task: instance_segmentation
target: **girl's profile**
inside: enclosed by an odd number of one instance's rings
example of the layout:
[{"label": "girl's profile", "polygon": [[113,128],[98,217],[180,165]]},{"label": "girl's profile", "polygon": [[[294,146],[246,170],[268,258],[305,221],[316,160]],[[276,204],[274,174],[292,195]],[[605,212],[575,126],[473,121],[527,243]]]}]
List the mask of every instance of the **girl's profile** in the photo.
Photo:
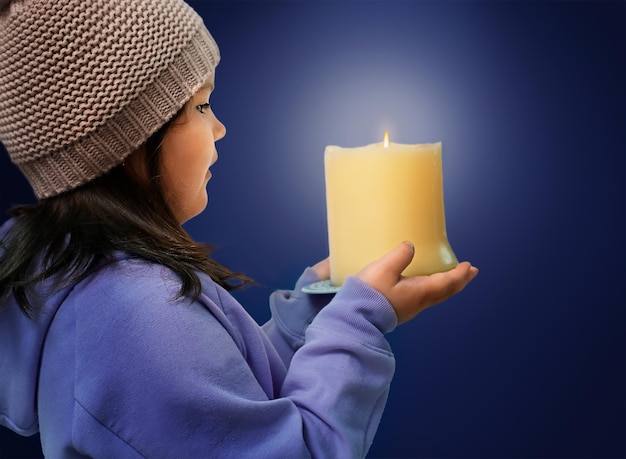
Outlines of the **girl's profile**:
[{"label": "girl's profile", "polygon": [[211,93],[219,90],[219,48],[198,14],[182,0],[0,0],[0,140],[33,189],[39,202],[14,207],[0,234],[0,424],[24,436],[40,433],[43,453],[50,458],[221,457],[301,458],[364,457],[373,440],[384,409],[394,370],[394,356],[385,335],[423,310],[460,292],[478,273],[467,261],[450,271],[422,277],[403,277],[401,273],[415,255],[411,241],[399,241],[395,249],[348,278],[337,295],[308,295],[301,292],[302,286],[330,277],[327,259],[306,268],[292,291],[276,291],[270,298],[271,320],[259,326],[229,292],[251,280],[212,259],[207,245],[194,241],[181,225],[207,209],[213,165],[218,159],[218,143],[227,130],[211,108]]}]

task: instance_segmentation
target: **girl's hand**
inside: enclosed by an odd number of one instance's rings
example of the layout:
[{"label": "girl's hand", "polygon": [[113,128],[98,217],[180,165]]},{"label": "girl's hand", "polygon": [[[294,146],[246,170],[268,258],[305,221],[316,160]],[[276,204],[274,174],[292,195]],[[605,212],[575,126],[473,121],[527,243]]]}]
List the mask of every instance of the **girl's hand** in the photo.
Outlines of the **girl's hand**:
[{"label": "girl's hand", "polygon": [[404,277],[401,273],[410,263],[414,255],[414,247],[409,241],[400,245],[379,259],[369,264],[359,271],[355,276],[377,290],[387,298],[396,312],[398,319],[398,324],[404,323],[412,319],[423,310],[447,299],[459,292],[477,275],[478,269],[467,262],[460,263],[451,271],[424,276]]}]

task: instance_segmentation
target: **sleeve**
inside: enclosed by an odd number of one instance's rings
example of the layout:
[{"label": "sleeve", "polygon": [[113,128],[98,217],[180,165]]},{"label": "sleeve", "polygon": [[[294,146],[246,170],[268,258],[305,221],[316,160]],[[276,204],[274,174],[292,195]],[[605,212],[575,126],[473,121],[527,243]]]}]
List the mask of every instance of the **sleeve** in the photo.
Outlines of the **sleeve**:
[{"label": "sleeve", "polygon": [[302,293],[301,288],[319,280],[317,275],[312,268],[307,268],[297,281],[293,291],[281,290],[274,292],[270,297],[270,304],[271,318],[262,327],[287,367],[288,367],[294,352],[305,343],[305,330],[321,309],[331,301],[335,294],[321,294],[311,295]]},{"label": "sleeve", "polygon": [[[306,330],[304,342],[293,357],[279,395],[269,398],[237,342],[202,304],[171,301],[173,290],[164,293],[133,278],[128,280],[133,287],[131,305],[116,305],[110,289],[103,286],[73,306],[82,309],[76,324],[75,401],[73,436],[80,453],[96,458],[107,457],[107,451],[120,450],[119,443],[139,457],[159,458],[190,457],[250,458],[365,457],[382,414],[394,368],[394,360],[383,334],[395,327],[395,314],[382,295],[355,279],[349,280],[332,302],[317,315]],[[268,341],[258,328],[259,340],[250,335],[250,347]],[[90,319],[91,314],[98,315],[98,320]]]},{"label": "sleeve", "polygon": [[304,437],[314,457],[365,457],[378,427],[386,402],[391,381],[395,368],[395,360],[384,334],[393,330],[397,324],[397,317],[392,307],[382,294],[354,277],[349,277],[331,303],[322,309],[306,330],[304,345],[295,353],[283,387],[282,395],[288,397],[298,406],[304,421]]}]

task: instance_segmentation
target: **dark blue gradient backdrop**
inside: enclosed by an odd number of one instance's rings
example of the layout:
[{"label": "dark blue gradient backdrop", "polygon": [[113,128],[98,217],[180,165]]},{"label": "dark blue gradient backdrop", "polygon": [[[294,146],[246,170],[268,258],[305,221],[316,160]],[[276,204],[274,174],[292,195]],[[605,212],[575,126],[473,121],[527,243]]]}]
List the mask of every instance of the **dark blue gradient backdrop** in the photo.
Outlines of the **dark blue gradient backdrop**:
[{"label": "dark blue gradient backdrop", "polygon": [[[469,260],[481,269],[479,276],[464,292],[388,335],[397,356],[397,369],[386,411],[369,456],[375,457],[625,457],[625,267],[626,39],[624,2],[580,1],[397,1],[213,2],[193,1],[223,53],[212,98],[215,114],[226,124],[228,135],[217,144],[220,157],[208,186],[210,203],[206,211],[185,226],[195,238],[216,245],[216,259],[255,278],[261,285],[235,294],[260,323],[268,318],[267,295],[276,288],[290,288],[303,268],[327,256],[323,155],[325,145],[358,146],[380,141],[386,128],[395,142],[410,143],[442,141],[445,206],[449,241],[460,260]],[[2,157],[0,195],[3,213],[10,203],[32,200],[26,182],[14,179],[14,168]],[[16,440],[2,433],[4,451]]]}]

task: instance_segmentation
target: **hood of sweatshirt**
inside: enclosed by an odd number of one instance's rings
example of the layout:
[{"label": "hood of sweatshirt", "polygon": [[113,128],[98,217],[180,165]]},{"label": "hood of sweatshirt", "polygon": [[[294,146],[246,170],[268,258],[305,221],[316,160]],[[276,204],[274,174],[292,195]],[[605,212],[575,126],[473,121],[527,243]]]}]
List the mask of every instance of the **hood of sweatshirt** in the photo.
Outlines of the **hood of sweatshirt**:
[{"label": "hood of sweatshirt", "polygon": [[[54,315],[71,289],[69,288],[45,296],[45,290],[41,290],[40,300],[44,302],[43,307],[30,318],[21,311],[12,297],[0,304],[0,424],[22,435],[31,435],[38,432],[37,397],[39,366],[44,347],[45,337]],[[11,220],[0,227],[0,241],[4,238],[11,225]]]}]

